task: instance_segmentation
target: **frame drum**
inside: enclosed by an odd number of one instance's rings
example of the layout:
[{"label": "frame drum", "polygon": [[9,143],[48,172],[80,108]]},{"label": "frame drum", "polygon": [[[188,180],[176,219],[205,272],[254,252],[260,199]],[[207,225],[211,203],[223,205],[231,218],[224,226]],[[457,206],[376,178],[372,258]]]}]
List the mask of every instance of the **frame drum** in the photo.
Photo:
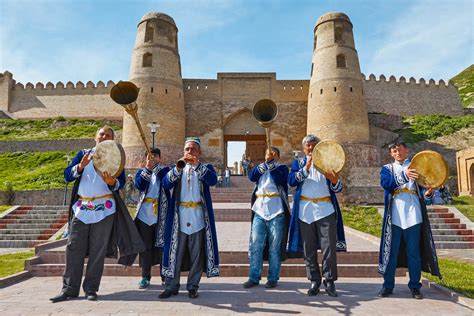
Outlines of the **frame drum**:
[{"label": "frame drum", "polygon": [[443,185],[447,181],[449,174],[449,169],[444,157],[440,154],[434,151],[429,150],[425,150],[416,154],[413,158],[408,168],[412,169],[416,169],[416,171],[419,175],[419,177],[416,181],[420,186],[426,187],[430,186],[435,189]]},{"label": "frame drum", "polygon": [[341,145],[337,142],[330,139],[319,141],[319,143],[314,147],[312,154],[313,165],[321,172],[324,173],[333,170],[337,173],[341,172],[345,164],[345,153]]},{"label": "frame drum", "polygon": [[110,173],[114,178],[118,177],[124,169],[125,161],[125,153],[121,145],[113,140],[107,140],[98,144],[93,155],[93,164],[95,169],[100,175],[106,171]]}]

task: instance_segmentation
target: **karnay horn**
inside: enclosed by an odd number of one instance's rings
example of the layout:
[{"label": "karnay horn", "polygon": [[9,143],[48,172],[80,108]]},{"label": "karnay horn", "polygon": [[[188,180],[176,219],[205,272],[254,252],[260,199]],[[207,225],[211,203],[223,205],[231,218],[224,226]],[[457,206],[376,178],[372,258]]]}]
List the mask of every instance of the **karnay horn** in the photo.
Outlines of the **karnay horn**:
[{"label": "karnay horn", "polygon": [[278,114],[278,108],[276,104],[272,100],[268,99],[260,99],[254,106],[252,111],[253,115],[260,125],[265,128],[266,134],[266,138],[267,148],[269,152],[271,152],[270,129],[274,121]]}]

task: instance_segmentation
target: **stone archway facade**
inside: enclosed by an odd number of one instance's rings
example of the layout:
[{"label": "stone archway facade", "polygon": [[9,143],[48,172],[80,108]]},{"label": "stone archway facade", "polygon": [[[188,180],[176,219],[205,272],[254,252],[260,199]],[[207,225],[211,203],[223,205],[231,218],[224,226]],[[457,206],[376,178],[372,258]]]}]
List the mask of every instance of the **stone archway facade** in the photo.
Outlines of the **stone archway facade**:
[{"label": "stone archway facade", "polygon": [[458,180],[459,196],[474,196],[474,148],[468,148],[470,149],[463,150],[456,153],[456,159]]}]

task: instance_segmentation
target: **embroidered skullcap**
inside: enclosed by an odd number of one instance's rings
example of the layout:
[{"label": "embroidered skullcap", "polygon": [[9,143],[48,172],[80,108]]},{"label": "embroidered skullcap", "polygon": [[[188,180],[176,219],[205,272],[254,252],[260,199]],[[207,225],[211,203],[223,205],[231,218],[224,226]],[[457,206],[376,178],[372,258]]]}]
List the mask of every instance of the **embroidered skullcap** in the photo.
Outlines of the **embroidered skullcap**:
[{"label": "embroidered skullcap", "polygon": [[320,139],[314,135],[312,134],[308,134],[310,135],[305,136],[302,141],[302,143],[303,147],[305,143],[316,143],[320,141]]},{"label": "embroidered skullcap", "polygon": [[200,146],[201,146],[201,142],[199,137],[187,137],[185,141],[185,144],[189,142],[193,142]]}]

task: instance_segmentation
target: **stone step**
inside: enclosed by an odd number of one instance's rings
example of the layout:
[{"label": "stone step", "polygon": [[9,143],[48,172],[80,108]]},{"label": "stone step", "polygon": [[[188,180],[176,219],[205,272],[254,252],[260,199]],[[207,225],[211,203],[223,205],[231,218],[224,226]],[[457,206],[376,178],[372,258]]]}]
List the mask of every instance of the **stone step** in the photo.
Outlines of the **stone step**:
[{"label": "stone step", "polygon": [[430,220],[433,218],[445,218],[445,219],[449,218],[453,218],[455,217],[453,213],[437,213],[431,212],[427,214],[429,215],[427,216],[431,219]]},{"label": "stone step", "polygon": [[[41,223],[50,225],[54,223],[60,221],[64,221],[61,219],[56,219],[58,218],[54,219],[2,219],[1,218],[0,223],[5,224],[41,224]],[[67,217],[66,220],[67,222]]]},{"label": "stone step", "polygon": [[474,235],[463,236],[461,235],[433,235],[433,238],[435,242],[440,241],[449,241],[453,242],[457,241],[474,242]]},{"label": "stone step", "polygon": [[430,223],[432,230],[435,229],[466,229],[466,225],[465,224],[455,223],[448,224],[442,223],[436,224],[438,223],[433,223],[431,220]]},{"label": "stone step", "polygon": [[448,213],[449,211],[449,209],[447,208],[427,208],[428,213]]},{"label": "stone step", "polygon": [[[378,264],[378,252],[338,252],[337,255],[338,264]],[[218,254],[221,264],[249,264],[248,252],[244,251],[223,251]],[[64,264],[65,260],[65,254],[64,250],[51,250],[40,253],[41,263],[56,264]],[[285,264],[299,264],[303,263],[303,258],[292,258],[284,261]],[[117,262],[117,259],[110,258],[106,258],[106,263],[113,264]],[[318,258],[321,258],[321,254],[319,251]],[[138,259],[137,257],[136,263],[138,263]]]},{"label": "stone step", "polygon": [[50,229],[48,228],[55,229],[59,229],[64,226],[67,222],[68,221],[60,221],[53,224],[47,223],[27,223],[25,224],[21,223],[17,223],[9,224],[5,225],[4,229]]},{"label": "stone step", "polygon": [[45,240],[0,240],[0,248],[31,248],[39,244],[45,243]]},{"label": "stone step", "polygon": [[433,229],[432,227],[432,234],[435,235],[473,235],[473,231],[468,229]]},{"label": "stone step", "polygon": [[[377,271],[378,264],[338,264],[338,277],[359,277],[363,278],[372,277],[380,277]],[[141,276],[141,268],[136,264],[130,267],[126,267],[116,264],[105,264],[104,269],[104,276]],[[37,264],[29,267],[28,269],[33,275],[38,277],[51,276],[62,276],[64,269],[64,265],[60,264]],[[247,277],[249,273],[249,264],[220,264],[221,276],[226,277]],[[282,263],[280,277],[306,277],[306,269],[304,264],[290,264]],[[152,276],[159,276],[160,273],[159,266],[152,267]],[[402,276],[406,275],[406,269],[397,269],[396,276]],[[268,268],[268,264],[264,264],[263,269],[262,276],[266,276]],[[186,276],[186,273],[181,274]]]},{"label": "stone step", "polygon": [[435,242],[436,248],[439,249],[473,249],[474,247],[474,242],[459,242],[455,241],[453,242],[445,241],[441,241],[439,242]]},{"label": "stone step", "polygon": [[[27,214],[43,214],[60,215],[66,214],[69,212],[66,210],[51,210],[47,209],[49,210],[31,210],[27,211]],[[13,213],[16,214],[16,212]]]},{"label": "stone step", "polygon": [[29,213],[25,214],[10,214],[4,217],[3,219],[30,219],[49,220],[53,220],[58,219],[64,216],[67,218],[68,214],[36,214]]},{"label": "stone step", "polygon": [[429,218],[430,224],[458,224],[460,223],[460,219],[456,218]]},{"label": "stone step", "polygon": [[55,210],[67,210],[68,208],[68,206],[62,205],[35,205],[33,206],[20,206],[19,209],[34,210],[48,210],[46,209]]},{"label": "stone step", "polygon": [[52,229],[46,228],[48,229],[0,229],[0,235],[20,234],[52,234],[56,233],[57,229]]},{"label": "stone step", "polygon": [[215,221],[220,222],[250,222],[251,218],[251,213],[250,209],[219,209],[219,208],[214,210],[215,220]]},{"label": "stone step", "polygon": [[52,234],[10,234],[6,235],[0,235],[0,240],[46,240],[50,238]]}]

